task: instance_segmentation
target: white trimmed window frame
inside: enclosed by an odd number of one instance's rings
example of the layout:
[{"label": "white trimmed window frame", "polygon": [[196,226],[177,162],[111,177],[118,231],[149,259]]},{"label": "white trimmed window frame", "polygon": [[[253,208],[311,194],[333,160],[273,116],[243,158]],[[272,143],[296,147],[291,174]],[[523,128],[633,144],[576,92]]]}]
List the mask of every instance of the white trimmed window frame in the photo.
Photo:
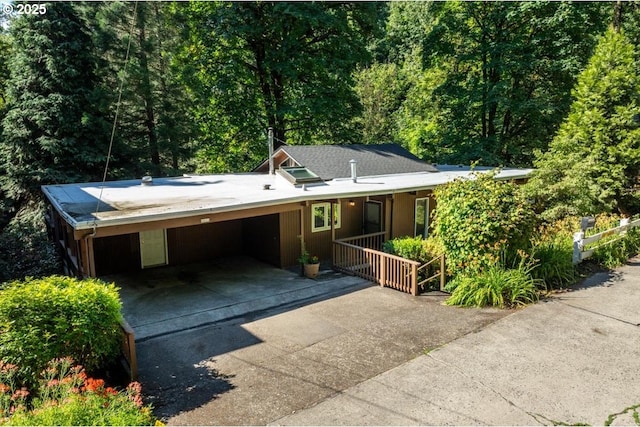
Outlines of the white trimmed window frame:
[{"label": "white trimmed window frame", "polygon": [[[311,232],[317,232],[326,231],[331,229],[330,217],[331,211],[331,202],[322,202],[320,203],[315,203],[311,205]],[[341,212],[340,203],[333,203],[334,219],[334,229],[339,229],[341,226]],[[322,225],[316,225],[316,209],[322,210],[319,216],[322,217]]]}]

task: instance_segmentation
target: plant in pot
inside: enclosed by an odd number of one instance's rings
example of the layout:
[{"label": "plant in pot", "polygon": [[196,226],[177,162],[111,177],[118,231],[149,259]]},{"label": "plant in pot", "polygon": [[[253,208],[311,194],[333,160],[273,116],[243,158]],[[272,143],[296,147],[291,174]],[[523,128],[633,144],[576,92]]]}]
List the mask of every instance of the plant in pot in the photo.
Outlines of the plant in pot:
[{"label": "plant in pot", "polygon": [[305,249],[299,259],[299,261],[303,267],[304,271],[304,275],[309,278],[315,278],[318,274],[319,270],[319,266],[320,266],[318,257],[314,255],[310,255]]}]

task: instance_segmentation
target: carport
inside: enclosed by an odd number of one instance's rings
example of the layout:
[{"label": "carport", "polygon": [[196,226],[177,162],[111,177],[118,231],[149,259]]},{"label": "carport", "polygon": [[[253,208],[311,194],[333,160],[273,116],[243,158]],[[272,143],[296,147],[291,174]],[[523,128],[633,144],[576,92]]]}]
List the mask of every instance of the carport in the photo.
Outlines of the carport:
[{"label": "carport", "polygon": [[238,317],[249,318],[255,313],[276,307],[300,304],[320,298],[327,298],[372,285],[364,279],[343,275],[330,270],[323,270],[316,280],[303,277],[296,271],[280,269],[248,256],[223,257],[203,263],[193,263],[181,266],[168,266],[123,274],[105,275],[104,280],[113,282],[119,287],[123,304],[123,315],[134,330],[137,343],[152,338],[199,327]]}]

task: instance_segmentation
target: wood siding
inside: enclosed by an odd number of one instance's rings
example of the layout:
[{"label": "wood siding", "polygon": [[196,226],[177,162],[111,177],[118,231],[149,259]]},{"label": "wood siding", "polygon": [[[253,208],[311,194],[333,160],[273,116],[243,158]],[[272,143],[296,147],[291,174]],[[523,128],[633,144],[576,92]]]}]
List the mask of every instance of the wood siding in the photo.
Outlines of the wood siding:
[{"label": "wood siding", "polygon": [[130,234],[93,239],[93,246],[95,265],[95,273],[97,277],[111,274],[125,272],[136,271],[141,269],[140,256],[140,244],[138,232]]},{"label": "wood siding", "polygon": [[243,249],[243,253],[264,262],[268,263],[277,267],[281,267],[280,247],[279,214],[274,214],[257,217],[242,219],[242,238],[235,237],[242,241]]},{"label": "wood siding", "polygon": [[194,262],[200,262],[223,256],[234,256],[242,253],[242,223],[239,219],[220,223],[212,223],[186,227],[167,229],[167,240],[169,256],[169,265],[182,265]]},{"label": "wood siding", "polygon": [[284,212],[279,215],[280,239],[280,253],[281,267],[289,267],[297,265],[301,252],[301,242],[300,238],[301,234],[301,213],[300,209],[295,211]]},{"label": "wood siding", "polygon": [[[394,195],[392,214],[392,221],[391,238],[407,236],[413,237],[415,233],[415,199],[420,198],[429,197],[429,209],[431,214],[435,206],[435,202],[433,197],[431,191],[420,191],[415,194],[407,193],[398,193]],[[428,224],[431,231],[431,217]]]}]

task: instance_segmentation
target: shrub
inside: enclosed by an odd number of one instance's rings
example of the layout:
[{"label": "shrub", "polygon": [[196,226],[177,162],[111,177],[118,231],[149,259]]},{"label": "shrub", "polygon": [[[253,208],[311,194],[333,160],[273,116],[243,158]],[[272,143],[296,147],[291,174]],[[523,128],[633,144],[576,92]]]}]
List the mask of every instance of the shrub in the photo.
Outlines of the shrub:
[{"label": "shrub", "polygon": [[[0,408],[0,424],[7,425],[153,425],[154,420],[150,407],[142,405],[141,388],[138,383],[131,383],[125,390],[119,391],[105,385],[103,380],[88,377],[82,367],[74,364],[70,358],[52,360],[39,377],[32,399],[28,403],[27,398],[31,393],[25,389],[5,386],[0,392],[0,402],[4,403]],[[7,376],[0,373],[0,382]]]},{"label": "shrub", "polygon": [[477,306],[475,307],[494,306],[501,308],[524,305],[539,300],[538,288],[539,282],[531,277],[527,269],[521,266],[514,269],[506,269],[499,265],[494,265],[480,272],[469,272],[459,275],[446,285],[446,289],[453,292],[446,301],[446,305]]},{"label": "shrub", "polygon": [[444,246],[448,261],[447,265],[452,272],[465,271],[478,271],[497,263],[504,252],[508,251],[507,256],[514,255],[518,249],[524,249],[528,247],[534,220],[533,210],[514,183],[495,180],[496,171],[489,173],[477,174],[471,179],[458,179],[435,190],[435,194],[438,204],[434,214],[434,231]]},{"label": "shrub", "polygon": [[424,262],[428,261],[426,252],[423,243],[423,239],[420,237],[410,237],[406,236],[386,241],[383,245],[383,251],[388,253],[419,262]]},{"label": "shrub", "polygon": [[113,284],[107,284],[96,279],[82,280],[59,276],[53,276],[42,279],[31,279],[9,283],[0,293],[0,360],[20,366],[20,376],[27,382],[38,374],[46,365],[49,360],[60,357],[69,356],[91,370],[109,363],[118,354],[120,334],[121,305],[117,289]]},{"label": "shrub", "polygon": [[0,233],[0,282],[23,279],[28,276],[33,277],[39,277],[61,273],[61,264],[53,245],[49,240],[44,225],[44,208],[40,205],[28,207],[16,215]]},{"label": "shrub", "polygon": [[575,266],[572,261],[573,251],[573,232],[579,228],[579,219],[572,217],[541,226],[532,240],[532,244],[531,257],[538,263],[531,271],[532,277],[542,280],[550,290],[565,287],[574,283],[577,278]]}]

